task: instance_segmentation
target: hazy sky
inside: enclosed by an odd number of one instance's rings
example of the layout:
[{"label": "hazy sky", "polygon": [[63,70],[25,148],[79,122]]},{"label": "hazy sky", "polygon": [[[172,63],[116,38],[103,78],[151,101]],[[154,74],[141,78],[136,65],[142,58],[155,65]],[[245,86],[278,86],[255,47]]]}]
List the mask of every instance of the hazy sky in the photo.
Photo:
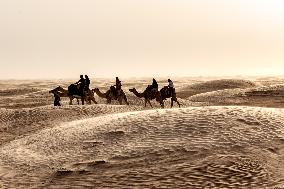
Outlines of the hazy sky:
[{"label": "hazy sky", "polygon": [[79,73],[88,74],[92,77],[111,77],[117,75],[123,77],[138,76],[180,76],[245,75],[263,75],[284,74],[284,1],[280,0],[0,0],[0,78],[55,78],[78,77]]}]

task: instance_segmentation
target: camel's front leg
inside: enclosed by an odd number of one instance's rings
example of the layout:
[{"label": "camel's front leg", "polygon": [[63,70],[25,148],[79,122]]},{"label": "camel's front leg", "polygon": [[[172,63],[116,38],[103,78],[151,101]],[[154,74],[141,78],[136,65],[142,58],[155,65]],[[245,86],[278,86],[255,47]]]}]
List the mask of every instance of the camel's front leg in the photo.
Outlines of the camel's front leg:
[{"label": "camel's front leg", "polygon": [[128,105],[130,104],[128,103],[126,95],[125,94],[124,99],[125,103]]},{"label": "camel's front leg", "polygon": [[84,97],[81,97],[82,105],[84,105],[84,99],[85,101]]},{"label": "camel's front leg", "polygon": [[70,100],[69,105],[73,105],[72,104],[73,97],[70,97]]},{"label": "camel's front leg", "polygon": [[92,96],[91,101],[93,101],[96,105],[97,103],[94,97],[93,98]]},{"label": "camel's front leg", "polygon": [[164,108],[165,106],[164,105],[164,101],[162,101],[161,107]]},{"label": "camel's front leg", "polygon": [[177,99],[176,100],[176,101],[179,107],[179,109],[181,105]]}]

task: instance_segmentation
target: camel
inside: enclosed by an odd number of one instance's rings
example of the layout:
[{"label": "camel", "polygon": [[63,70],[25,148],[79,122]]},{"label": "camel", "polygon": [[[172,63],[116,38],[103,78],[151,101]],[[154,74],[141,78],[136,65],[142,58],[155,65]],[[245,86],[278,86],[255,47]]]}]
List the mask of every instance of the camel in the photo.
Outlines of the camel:
[{"label": "camel", "polygon": [[118,100],[120,105],[122,105],[122,101],[123,99],[128,106],[129,104],[127,100],[127,98],[123,90],[120,91],[120,95],[117,97],[114,95],[113,94],[110,89],[105,93],[99,92],[101,91],[97,88],[93,89],[93,90],[98,96],[102,98],[106,98],[107,100],[107,104],[110,104],[111,102],[111,100]]},{"label": "camel", "polygon": [[166,86],[164,86],[160,91],[161,99],[162,104],[163,102],[163,106],[161,107],[164,107],[164,100],[168,99],[166,98],[171,98],[171,109],[173,106],[173,102],[176,102],[180,108],[180,104],[178,100],[177,99],[175,90],[174,88],[172,94],[169,94],[169,90],[168,92],[169,88]]},{"label": "camel", "polygon": [[147,101],[152,108],[152,106],[150,100],[156,99],[160,104],[163,109],[164,107],[164,100],[168,99],[166,98],[171,98],[171,109],[173,106],[173,102],[177,102],[180,108],[180,104],[177,99],[176,95],[175,90],[174,90],[172,95],[169,95],[168,91],[168,87],[166,86],[159,91],[158,91],[156,95],[155,96],[152,92],[151,86],[148,86],[144,92],[143,93],[139,93],[135,88],[131,89],[129,89],[129,91],[134,93],[134,95],[140,98],[144,98],[145,100],[145,108],[147,104]]},{"label": "camel", "polygon": [[78,106],[79,104],[79,99],[81,99],[82,103],[83,106],[84,104],[84,100],[87,100],[89,103],[90,104],[92,100],[96,105],[98,103],[95,100],[93,92],[89,89],[90,90],[85,91],[85,94],[83,98],[79,95],[74,95],[70,94],[68,90],[66,90],[60,86],[58,86],[58,87],[48,92],[51,93],[58,93],[60,97],[69,97],[70,99],[69,105],[73,105],[72,104],[73,99],[77,99]]},{"label": "camel", "polygon": [[152,105],[150,101],[154,99],[156,99],[156,101],[160,102],[160,104],[163,108],[163,104],[160,97],[159,90],[156,95],[152,93],[152,89],[150,85],[145,89],[146,90],[142,93],[139,93],[135,88],[131,89],[128,90],[133,93],[135,93],[133,94],[139,98],[144,98],[145,104],[145,108],[148,102],[151,107],[152,109]]}]

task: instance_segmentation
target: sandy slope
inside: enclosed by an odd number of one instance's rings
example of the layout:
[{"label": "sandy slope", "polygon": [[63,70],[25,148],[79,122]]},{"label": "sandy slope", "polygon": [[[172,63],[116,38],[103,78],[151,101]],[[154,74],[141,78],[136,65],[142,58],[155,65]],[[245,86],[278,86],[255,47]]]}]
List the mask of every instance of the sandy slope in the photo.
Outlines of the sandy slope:
[{"label": "sandy slope", "polygon": [[217,80],[213,80],[200,82],[185,86],[182,87],[177,90],[177,93],[180,98],[187,98],[194,95],[204,93],[221,90],[228,89],[234,89],[238,88],[242,89],[255,87],[259,85],[261,85],[254,82],[248,80],[234,79],[221,79]]},{"label": "sandy slope", "polygon": [[[276,186],[283,187],[284,183],[284,116],[282,108],[284,104],[284,88],[276,78],[265,79],[261,78],[255,82],[246,80],[231,80],[225,79],[209,81],[189,79],[182,79],[174,82],[178,91],[183,92],[184,96],[190,98],[179,99],[182,104],[183,109],[159,109],[159,104],[153,101],[154,109],[144,108],[143,99],[139,99],[129,92],[128,88],[136,87],[138,91],[142,91],[149,84],[149,79],[129,80],[123,82],[123,87],[131,106],[121,105],[113,101],[111,106],[105,104],[106,100],[96,96],[99,105],[77,105],[69,106],[67,97],[62,99],[62,107],[58,108],[51,105],[54,99],[47,91],[59,85],[66,87],[73,81],[0,81],[0,188],[145,188],[272,188]],[[115,81],[102,79],[94,81],[91,87],[99,87],[103,92]],[[160,87],[166,84],[166,80],[159,80]],[[262,107],[278,107],[276,108],[260,108]],[[165,107],[169,107],[168,101]]]},{"label": "sandy slope", "polygon": [[13,109],[0,109],[0,144],[2,144],[23,136],[28,135],[48,127],[53,127],[59,123],[69,121],[99,116],[109,114],[124,112],[134,111],[143,109],[139,106],[111,105],[103,105],[81,106],[75,105],[69,106],[59,107],[46,106],[35,108],[28,108],[15,110]]},{"label": "sandy slope", "polygon": [[[283,170],[284,162],[284,129],[283,114],[282,110],[272,109],[241,107],[209,107],[205,108],[195,108],[155,110],[116,114],[64,123],[3,145],[0,149],[2,163],[15,171],[13,177],[7,176],[3,184],[10,186],[22,186],[27,185],[37,186],[41,184],[46,187],[57,188],[72,186],[120,187],[125,186],[131,187],[138,186],[142,188],[153,186],[175,187],[190,186],[197,188],[212,187],[223,187],[246,188],[272,186],[284,182],[284,174]],[[22,178],[21,184],[14,178]]]},{"label": "sandy slope", "polygon": [[215,91],[206,93],[198,94],[187,99],[193,102],[204,102],[208,105],[247,105],[252,106],[275,107],[284,107],[284,85],[270,85],[272,86],[257,87],[245,89],[231,89]]}]

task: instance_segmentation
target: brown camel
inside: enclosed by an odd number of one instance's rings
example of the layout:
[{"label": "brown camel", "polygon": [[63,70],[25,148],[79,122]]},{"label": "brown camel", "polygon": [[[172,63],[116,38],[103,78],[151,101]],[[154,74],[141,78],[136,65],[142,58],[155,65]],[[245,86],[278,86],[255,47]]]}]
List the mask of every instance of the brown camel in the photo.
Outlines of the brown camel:
[{"label": "brown camel", "polygon": [[134,95],[140,98],[144,98],[145,104],[145,108],[148,102],[151,107],[152,107],[152,105],[150,101],[154,99],[156,99],[156,101],[160,102],[160,104],[163,108],[163,104],[160,97],[159,91],[155,94],[153,94],[151,86],[149,85],[145,90],[143,93],[139,93],[135,88],[131,89],[128,90],[133,93],[134,93]]},{"label": "brown camel", "polygon": [[171,109],[173,106],[173,102],[176,102],[180,108],[180,104],[178,100],[177,99],[175,89],[173,89],[172,94],[169,94],[169,88],[166,86],[164,86],[160,91],[161,99],[162,105],[163,103],[162,107],[164,107],[164,100],[168,99],[166,98],[171,98]]},{"label": "brown camel", "polygon": [[107,100],[107,104],[110,104],[111,102],[111,100],[118,100],[120,105],[122,105],[122,104],[123,99],[128,106],[129,104],[127,100],[127,98],[123,90],[121,90],[119,95],[117,98],[110,89],[105,93],[99,92],[101,91],[97,88],[96,88],[92,90],[98,95],[98,96],[102,98],[106,98]]},{"label": "brown camel", "polygon": [[146,99],[145,100],[145,108],[147,104],[147,101],[150,105],[152,107],[150,100],[156,99],[160,104],[163,109],[164,107],[164,100],[168,99],[166,98],[171,98],[171,107],[173,107],[173,102],[177,102],[180,108],[180,104],[177,99],[176,95],[175,90],[173,92],[170,96],[168,92],[168,87],[166,86],[159,91],[158,91],[156,95],[154,94],[153,94],[151,86],[148,86],[144,92],[143,93],[139,93],[135,88],[131,89],[129,89],[129,91],[134,93],[137,97]]},{"label": "brown camel", "polygon": [[90,105],[92,100],[96,105],[98,103],[95,101],[94,94],[90,89],[86,91],[85,92],[85,96],[84,94],[83,98],[79,95],[74,95],[70,94],[68,90],[66,90],[60,86],[58,86],[58,87],[48,92],[51,93],[58,93],[60,97],[69,97],[70,100],[69,105],[73,105],[72,104],[73,99],[77,99],[78,106],[79,104],[79,99],[81,99],[82,103],[83,104],[84,104],[84,100],[87,100]]}]

